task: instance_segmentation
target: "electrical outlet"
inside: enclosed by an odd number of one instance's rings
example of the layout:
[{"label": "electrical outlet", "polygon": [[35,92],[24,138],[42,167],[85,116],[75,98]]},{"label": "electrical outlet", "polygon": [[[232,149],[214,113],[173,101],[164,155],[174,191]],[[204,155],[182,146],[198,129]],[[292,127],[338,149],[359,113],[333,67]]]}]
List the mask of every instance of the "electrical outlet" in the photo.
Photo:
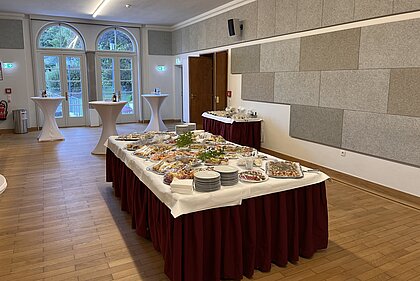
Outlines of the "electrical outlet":
[{"label": "electrical outlet", "polygon": [[345,150],[341,150],[340,152],[340,156],[343,157],[347,156],[346,155],[346,151]]}]

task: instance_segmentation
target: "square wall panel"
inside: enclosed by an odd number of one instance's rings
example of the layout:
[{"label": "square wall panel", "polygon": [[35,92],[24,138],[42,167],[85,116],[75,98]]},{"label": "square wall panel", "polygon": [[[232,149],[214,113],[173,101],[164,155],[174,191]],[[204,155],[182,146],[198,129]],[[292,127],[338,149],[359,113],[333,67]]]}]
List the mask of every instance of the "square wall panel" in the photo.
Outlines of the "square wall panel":
[{"label": "square wall panel", "polygon": [[242,75],[242,99],[247,100],[265,102],[273,102],[274,98],[274,73],[248,73]]},{"label": "square wall panel", "polygon": [[420,0],[394,0],[394,4],[393,11],[395,13],[399,13],[411,11],[420,10]]},{"label": "square wall panel", "polygon": [[385,114],[370,113],[366,112],[350,111],[346,110],[344,114],[343,133],[343,139],[342,148],[371,155],[417,166],[420,166],[420,147],[419,143],[420,137],[420,118],[409,117]]},{"label": "square wall panel", "polygon": [[323,0],[297,0],[298,4],[297,11],[297,29],[298,31],[313,29],[321,27],[322,17],[322,6]]},{"label": "square wall panel", "polygon": [[310,36],[301,38],[300,57],[300,71],[321,70],[337,70],[358,69],[359,55],[360,28],[355,29],[352,29]]},{"label": "square wall panel", "polygon": [[276,35],[275,34],[276,9],[276,0],[257,0],[258,9],[258,13],[257,18],[258,19],[257,26],[257,38],[262,38]]},{"label": "square wall panel", "polygon": [[300,38],[296,38],[298,39],[293,39],[263,44],[261,46],[261,55],[260,68],[261,72],[269,72],[292,71],[299,71],[300,43]]},{"label": "square wall panel", "polygon": [[293,32],[297,30],[297,2],[299,1],[293,0],[276,0],[276,9],[275,7],[276,15],[276,21],[275,25],[276,27],[275,31],[276,35],[285,34]]},{"label": "square wall panel", "polygon": [[320,106],[326,107],[375,112],[386,113],[388,100],[389,84],[390,70],[347,70],[343,71],[329,71],[321,72]]},{"label": "square wall panel", "polygon": [[420,19],[415,19],[372,26],[362,27],[360,45],[360,69],[383,68],[395,68],[420,67],[420,38],[419,34],[420,26]]},{"label": "square wall panel", "polygon": [[359,20],[376,17],[393,14],[392,13],[393,7],[393,0],[355,0],[355,20]]},{"label": "square wall panel", "polygon": [[237,48],[233,48],[231,51],[231,70],[232,74],[251,73],[255,73],[260,71],[260,45],[254,45],[252,46],[243,47]]},{"label": "square wall panel", "polygon": [[339,109],[324,108],[318,107],[298,105],[291,105],[290,118],[290,136],[296,138],[327,145],[335,147],[341,147],[342,135],[343,114],[343,110]]},{"label": "square wall panel", "polygon": [[354,18],[354,0],[324,0],[323,5],[322,26],[328,26],[348,22],[352,21]]},{"label": "square wall panel", "polygon": [[320,72],[279,72],[275,74],[274,102],[278,103],[306,105],[319,106],[319,92],[320,76]]},{"label": "square wall panel", "polygon": [[420,68],[408,68],[404,69],[391,69],[390,88],[389,94],[388,113],[390,114],[411,116],[420,117]]}]

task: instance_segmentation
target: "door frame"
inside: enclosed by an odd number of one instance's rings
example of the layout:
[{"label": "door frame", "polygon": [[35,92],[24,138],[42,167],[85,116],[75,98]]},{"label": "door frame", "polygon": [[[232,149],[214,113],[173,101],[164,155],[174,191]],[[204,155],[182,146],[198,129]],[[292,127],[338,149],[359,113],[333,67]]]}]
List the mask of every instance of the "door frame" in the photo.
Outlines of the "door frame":
[{"label": "door frame", "polygon": [[[63,93],[67,91],[68,85],[62,80],[64,76],[67,83],[67,77],[65,69],[66,69],[65,64],[63,64],[64,58],[68,56],[81,57],[81,70],[82,90],[83,112],[83,118],[79,118],[83,120],[83,122],[75,124],[71,124],[71,119],[63,113],[63,118],[56,118],[57,125],[60,127],[85,126],[87,125],[88,104],[87,71],[85,51],[81,51],[55,50],[47,49],[49,50],[38,50],[36,53],[36,57],[37,65],[36,69],[37,77],[37,92],[39,97],[42,90],[45,90],[44,56],[58,56],[60,59],[60,78],[62,89],[62,96],[64,97]],[[63,108],[68,107],[68,103],[63,99]],[[38,110],[37,112],[37,116],[40,117]]]},{"label": "door frame", "polygon": [[[138,85],[138,72],[137,57],[136,53],[118,52],[96,51],[95,56],[96,87],[97,100],[103,100],[102,93],[101,65],[100,60],[102,58],[110,58],[110,57],[114,59],[114,69],[118,65],[119,67],[119,60],[117,64],[117,59],[124,58],[132,58],[132,68],[133,92],[133,96],[134,114],[124,115],[120,113],[117,120],[117,123],[128,123],[137,122],[140,110],[139,106]],[[116,77],[114,82],[117,90],[117,81],[119,82],[120,78]],[[118,74],[117,72],[113,74]]]}]

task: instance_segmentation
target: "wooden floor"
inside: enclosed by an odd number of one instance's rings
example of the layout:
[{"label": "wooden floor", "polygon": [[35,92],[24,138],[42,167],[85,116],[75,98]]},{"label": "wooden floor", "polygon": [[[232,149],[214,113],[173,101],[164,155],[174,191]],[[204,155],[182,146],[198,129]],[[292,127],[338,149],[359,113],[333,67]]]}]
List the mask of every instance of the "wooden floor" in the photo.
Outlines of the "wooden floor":
[{"label": "wooden floor", "polygon": [[[121,211],[119,200],[115,198],[110,184],[105,182],[105,157],[89,154],[99,138],[100,128],[70,128],[61,130],[67,140],[55,142],[37,143],[36,132],[20,135],[6,134],[0,135],[0,172],[8,179],[8,188],[0,198],[0,280],[168,280],[163,272],[163,261],[161,255],[153,249],[151,242],[137,236],[132,229],[130,216]],[[328,184],[330,235],[329,249],[317,253],[312,259],[301,259],[298,263],[282,268],[274,266],[268,274],[255,271],[253,280],[420,280],[420,211],[336,182]],[[145,125],[131,124],[118,127],[120,132],[141,131]]]}]

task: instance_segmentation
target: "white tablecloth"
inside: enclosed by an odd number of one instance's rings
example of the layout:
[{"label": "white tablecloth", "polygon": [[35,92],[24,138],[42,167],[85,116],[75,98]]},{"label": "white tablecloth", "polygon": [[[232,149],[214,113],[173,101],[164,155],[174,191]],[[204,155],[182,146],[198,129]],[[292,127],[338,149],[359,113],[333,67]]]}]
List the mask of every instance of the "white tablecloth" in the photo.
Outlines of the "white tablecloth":
[{"label": "white tablecloth", "polygon": [[[236,185],[227,187],[223,187],[219,190],[214,192],[204,193],[194,191],[192,195],[177,194],[170,191],[170,186],[163,183],[163,177],[152,172],[146,170],[147,167],[153,165],[153,162],[145,160],[133,155],[133,152],[125,150],[124,147],[129,142],[115,141],[116,136],[111,136],[106,144],[109,149],[132,170],[137,177],[171,210],[171,213],[175,218],[181,215],[203,210],[227,206],[240,205],[243,199],[289,190],[322,182],[330,178],[322,172],[316,173],[305,173],[304,177],[300,179],[281,179],[271,178],[267,181],[262,183],[244,183],[240,182]],[[236,160],[229,160],[229,165],[236,166]],[[241,170],[243,168],[237,167]]]},{"label": "white tablecloth", "polygon": [[238,119],[234,119],[225,117],[222,117],[207,113],[208,112],[204,112],[203,114],[202,112],[202,117],[203,117],[219,121],[225,123],[232,124],[235,122],[259,122],[263,120],[259,118]]}]

